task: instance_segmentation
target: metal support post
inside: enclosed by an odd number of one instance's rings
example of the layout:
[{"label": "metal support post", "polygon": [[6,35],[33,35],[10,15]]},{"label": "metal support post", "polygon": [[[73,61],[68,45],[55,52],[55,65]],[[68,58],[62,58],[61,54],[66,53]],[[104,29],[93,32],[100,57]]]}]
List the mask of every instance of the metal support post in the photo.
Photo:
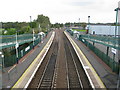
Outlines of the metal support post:
[{"label": "metal support post", "polygon": [[33,50],[34,48],[34,44],[35,46],[34,41],[34,33],[35,33],[33,28]]},{"label": "metal support post", "polygon": [[17,39],[18,41],[17,36],[17,30],[16,33],[16,62],[18,65],[18,49],[19,45]]},{"label": "metal support post", "polygon": [[120,88],[120,59],[119,62],[119,72],[117,85],[117,90],[119,90]]},{"label": "metal support post", "polygon": [[106,54],[108,57],[109,51],[109,47],[107,45],[107,50]]}]

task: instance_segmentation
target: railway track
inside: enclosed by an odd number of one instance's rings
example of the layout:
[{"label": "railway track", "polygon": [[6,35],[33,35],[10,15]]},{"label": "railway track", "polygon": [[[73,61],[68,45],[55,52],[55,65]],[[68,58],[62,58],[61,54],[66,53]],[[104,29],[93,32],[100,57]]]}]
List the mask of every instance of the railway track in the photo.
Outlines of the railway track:
[{"label": "railway track", "polygon": [[73,56],[70,50],[70,47],[68,43],[66,38],[64,38],[65,43],[64,41],[65,46],[66,56],[67,60],[67,64],[68,72],[67,71],[68,75],[67,73],[68,77],[68,84],[69,88],[83,88],[83,86],[81,82],[80,77],[78,73],[78,71],[76,67],[76,62],[75,64]]},{"label": "railway track", "polygon": [[52,84],[54,76],[55,66],[57,56],[58,48],[58,44],[59,43],[55,42],[54,47],[54,49],[52,54],[49,60],[49,62],[48,62],[44,71],[41,79],[39,83],[37,88],[39,89],[44,88],[42,89],[47,89],[45,88],[50,89],[52,86]]},{"label": "railway track", "polygon": [[72,46],[66,37],[62,38],[64,39],[65,47],[66,56],[67,60],[68,74],[68,85],[70,89],[79,88],[77,89],[82,89],[87,88],[91,89],[91,87],[86,75],[78,58],[75,51],[74,50]]},{"label": "railway track", "polygon": [[[59,40],[57,38],[60,36],[58,35],[57,34],[61,34],[57,32],[54,40],[50,49],[48,53],[42,63],[35,76],[28,87],[29,88],[46,89],[52,89],[57,87],[53,87],[58,84],[57,83],[53,81],[55,80],[59,80],[59,83],[65,83],[60,81],[62,81],[62,77],[61,79],[55,79],[57,78],[56,73],[57,73],[56,68],[57,67],[58,67],[57,69],[59,69],[61,71],[65,70],[67,77],[66,75],[67,79],[65,80],[64,80],[67,84],[67,88],[69,89],[73,89],[77,88],[78,89],[91,88],[91,87],[85,73],[79,60],[72,46],[67,38],[62,32],[61,36],[62,35],[63,42],[59,42]],[[58,55],[60,52],[58,53],[59,44],[57,43],[61,43],[62,45],[62,47],[65,51],[65,55],[64,60],[65,61],[61,60],[61,62],[66,62],[66,68],[63,69],[56,65],[60,65],[56,63],[58,59]],[[59,55],[59,60],[62,59],[63,59]],[[65,76],[64,74],[63,76]]]}]

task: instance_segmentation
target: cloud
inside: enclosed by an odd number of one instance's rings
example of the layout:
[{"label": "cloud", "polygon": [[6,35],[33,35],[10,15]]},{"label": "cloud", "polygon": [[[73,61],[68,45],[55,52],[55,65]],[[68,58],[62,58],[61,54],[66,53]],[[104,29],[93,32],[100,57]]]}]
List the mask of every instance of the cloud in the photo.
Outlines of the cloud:
[{"label": "cloud", "polygon": [[[114,19],[115,15],[114,9],[118,6],[118,1],[116,0],[1,0],[0,11],[1,11],[0,18],[1,21],[29,21],[29,16],[32,16],[33,19],[36,19],[38,14],[42,14],[47,16],[51,18],[50,19],[52,23],[57,22],[66,22],[70,21],[73,22],[78,21],[78,18],[81,18],[81,21],[83,21],[87,22],[87,16],[90,15],[91,17],[91,21],[96,22],[114,22],[115,18]],[[109,18],[110,16],[110,20]]]}]

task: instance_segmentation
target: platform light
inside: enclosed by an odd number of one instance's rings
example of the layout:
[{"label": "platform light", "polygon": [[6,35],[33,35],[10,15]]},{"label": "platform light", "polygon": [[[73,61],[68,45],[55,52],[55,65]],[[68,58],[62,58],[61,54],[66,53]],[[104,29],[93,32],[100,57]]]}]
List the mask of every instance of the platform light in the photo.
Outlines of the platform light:
[{"label": "platform light", "polygon": [[0,55],[2,59],[2,70],[3,72],[4,64],[4,56],[2,51],[0,51]]},{"label": "platform light", "polygon": [[88,31],[90,27],[90,16],[88,16]]},{"label": "platform light", "polygon": [[[30,27],[32,30],[32,16],[30,16]],[[33,31],[33,50],[34,48],[34,36],[35,32],[33,28],[32,33]]]},{"label": "platform light", "polygon": [[79,19],[79,30],[80,28],[80,17]]},{"label": "platform light", "polygon": [[[119,7],[114,10],[115,12],[116,10],[116,19],[115,32],[115,41],[116,39],[117,30],[118,20],[118,12],[120,9]],[[119,72],[117,85],[117,90],[119,90],[120,84],[120,70],[119,68]],[[115,54],[114,53],[113,58],[115,58]],[[115,47],[116,45],[116,40],[115,42]],[[120,62],[119,65],[120,67]]]},{"label": "platform light", "polygon": [[116,20],[115,33],[115,39],[116,37],[117,30],[118,20],[118,12],[120,9],[119,7],[114,10],[115,12],[116,10]]},{"label": "platform light", "polygon": [[18,65],[18,48],[19,46],[18,41],[17,30],[16,31],[16,46],[15,44],[16,52],[16,62]]},{"label": "platform light", "polygon": [[3,69],[4,67],[4,55],[2,54],[1,56],[3,60],[2,59],[3,65]]}]

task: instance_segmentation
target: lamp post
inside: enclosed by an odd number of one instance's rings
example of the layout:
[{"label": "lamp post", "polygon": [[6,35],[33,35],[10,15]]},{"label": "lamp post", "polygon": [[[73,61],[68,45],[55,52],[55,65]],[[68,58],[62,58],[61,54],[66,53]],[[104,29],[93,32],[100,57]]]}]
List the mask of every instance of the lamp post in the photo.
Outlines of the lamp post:
[{"label": "lamp post", "polygon": [[30,15],[30,26],[32,29],[32,22],[31,24],[32,17]]},{"label": "lamp post", "polygon": [[2,52],[0,52],[0,53],[2,60],[1,65],[2,63],[2,72],[4,69],[5,64],[4,61],[4,56]]},{"label": "lamp post", "polygon": [[[32,30],[32,17],[32,16],[30,16],[30,26]],[[33,50],[34,48],[34,33],[35,33],[33,28],[32,33],[33,31]]]},{"label": "lamp post", "polygon": [[115,39],[116,37],[117,30],[118,20],[118,12],[120,9],[119,7],[114,10],[115,12],[116,10],[116,20],[115,33]]},{"label": "lamp post", "polygon": [[[116,19],[115,32],[115,48],[116,46],[116,37],[117,31],[118,19],[118,12],[120,9],[119,7],[114,10],[115,12],[116,10]],[[120,86],[120,66],[119,68],[119,72],[117,85],[117,90],[119,90]],[[119,63],[119,67],[120,65],[120,60],[118,61]],[[115,59],[115,54],[113,55],[114,57]]]},{"label": "lamp post", "polygon": [[16,47],[15,45],[16,49],[16,62],[18,65],[18,48],[19,46],[18,41],[17,30],[16,31]]},{"label": "lamp post", "polygon": [[49,31],[49,23],[48,25],[48,33]]},{"label": "lamp post", "polygon": [[45,38],[46,37],[47,37],[49,30],[49,24],[47,26],[47,30]]},{"label": "lamp post", "polygon": [[[117,32],[118,20],[118,12],[120,9],[119,7],[114,10],[115,12],[116,10],[116,19],[115,32],[115,40],[114,49],[116,46],[117,41],[116,38]],[[113,61],[115,58],[115,54],[113,54]]]},{"label": "lamp post", "polygon": [[40,23],[39,25],[39,34],[41,30],[41,28]]},{"label": "lamp post", "polygon": [[5,65],[4,62],[4,55],[3,54],[1,55],[2,59],[3,69]]},{"label": "lamp post", "polygon": [[34,48],[34,41],[35,37],[34,36],[35,32],[33,28],[33,50]]},{"label": "lamp post", "polygon": [[39,44],[41,40],[41,34],[40,36],[41,28],[40,24],[39,23],[39,35],[38,33],[39,37]]},{"label": "lamp post", "polygon": [[[87,30],[88,38],[89,40],[89,34],[88,31],[89,33],[90,23],[90,16],[88,16],[88,25]],[[87,46],[89,46],[89,42],[87,42]]]},{"label": "lamp post", "polygon": [[88,31],[90,28],[90,16],[88,16]]},{"label": "lamp post", "polygon": [[80,28],[80,17],[79,19],[79,30]]}]

